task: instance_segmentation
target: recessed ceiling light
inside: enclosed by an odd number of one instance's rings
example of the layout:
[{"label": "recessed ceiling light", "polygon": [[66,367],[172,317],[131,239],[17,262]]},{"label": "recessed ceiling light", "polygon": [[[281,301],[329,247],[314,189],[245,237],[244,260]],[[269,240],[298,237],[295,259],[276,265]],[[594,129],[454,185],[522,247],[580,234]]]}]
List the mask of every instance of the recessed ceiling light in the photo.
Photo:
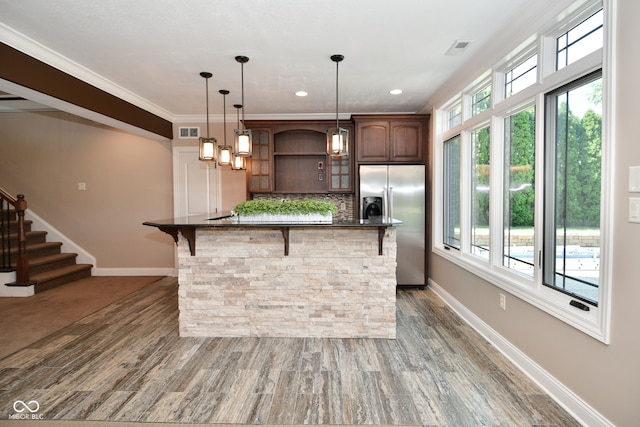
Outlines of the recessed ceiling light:
[{"label": "recessed ceiling light", "polygon": [[398,95],[403,93],[404,92],[400,89],[394,89],[389,92],[389,93],[393,95]]},{"label": "recessed ceiling light", "polygon": [[307,96],[309,94],[305,91],[297,91],[295,94],[296,96],[303,97]]}]

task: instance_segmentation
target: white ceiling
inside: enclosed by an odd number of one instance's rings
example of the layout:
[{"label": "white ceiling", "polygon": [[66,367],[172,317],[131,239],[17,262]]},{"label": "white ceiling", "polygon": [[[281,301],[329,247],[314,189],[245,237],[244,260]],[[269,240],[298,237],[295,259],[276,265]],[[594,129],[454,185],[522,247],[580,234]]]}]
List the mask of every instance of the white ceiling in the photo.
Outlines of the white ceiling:
[{"label": "white ceiling", "polygon": [[[514,16],[535,0],[145,0],[0,0],[0,40],[86,81],[174,122],[183,122],[205,115],[205,83],[198,73],[209,70],[214,76],[209,80],[210,114],[222,114],[222,97],[218,89],[228,89],[227,112],[235,117],[234,103],[240,103],[240,65],[233,57],[243,54],[251,59],[244,67],[246,115],[250,118],[292,115],[319,117],[335,115],[335,90],[336,64],[329,59],[333,53],[346,56],[339,66],[339,101],[340,113],[427,112],[431,95]],[[446,53],[456,40],[472,40],[464,55],[449,57]],[[310,94],[303,98],[293,95],[299,89]],[[403,89],[402,95],[390,95],[389,90]]]}]

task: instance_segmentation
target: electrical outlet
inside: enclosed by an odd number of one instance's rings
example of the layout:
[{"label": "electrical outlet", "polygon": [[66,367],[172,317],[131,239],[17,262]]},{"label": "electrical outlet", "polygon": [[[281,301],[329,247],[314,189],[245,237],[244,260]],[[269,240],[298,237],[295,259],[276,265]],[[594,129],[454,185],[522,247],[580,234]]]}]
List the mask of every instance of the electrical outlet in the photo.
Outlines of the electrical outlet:
[{"label": "electrical outlet", "polygon": [[499,304],[501,309],[506,310],[506,298],[504,294],[500,294],[500,299]]}]

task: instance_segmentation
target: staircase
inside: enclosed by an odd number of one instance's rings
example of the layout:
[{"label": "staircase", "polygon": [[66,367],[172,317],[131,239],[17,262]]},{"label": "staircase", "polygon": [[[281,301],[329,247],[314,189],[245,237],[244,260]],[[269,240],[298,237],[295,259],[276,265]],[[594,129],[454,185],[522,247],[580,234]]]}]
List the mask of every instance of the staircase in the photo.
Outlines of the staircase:
[{"label": "staircase", "polygon": [[[91,276],[92,264],[76,264],[77,253],[61,253],[62,242],[46,242],[47,231],[31,231],[32,221],[25,220],[26,249],[28,257],[29,277],[30,281],[34,282],[34,292],[36,293]],[[10,220],[11,258],[15,261],[18,250],[18,227],[17,220]]]}]

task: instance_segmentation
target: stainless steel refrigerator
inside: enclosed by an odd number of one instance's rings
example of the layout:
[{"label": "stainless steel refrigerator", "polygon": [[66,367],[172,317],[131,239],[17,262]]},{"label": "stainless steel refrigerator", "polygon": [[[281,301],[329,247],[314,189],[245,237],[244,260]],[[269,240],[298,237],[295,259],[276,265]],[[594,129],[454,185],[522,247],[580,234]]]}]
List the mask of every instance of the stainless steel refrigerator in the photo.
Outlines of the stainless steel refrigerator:
[{"label": "stainless steel refrigerator", "polygon": [[402,224],[397,227],[397,286],[417,286],[422,287],[426,285],[425,264],[425,218],[426,212],[425,197],[425,165],[362,165],[359,167],[360,219],[366,219],[365,204],[373,203],[379,200],[382,216],[389,217],[402,221]]}]

